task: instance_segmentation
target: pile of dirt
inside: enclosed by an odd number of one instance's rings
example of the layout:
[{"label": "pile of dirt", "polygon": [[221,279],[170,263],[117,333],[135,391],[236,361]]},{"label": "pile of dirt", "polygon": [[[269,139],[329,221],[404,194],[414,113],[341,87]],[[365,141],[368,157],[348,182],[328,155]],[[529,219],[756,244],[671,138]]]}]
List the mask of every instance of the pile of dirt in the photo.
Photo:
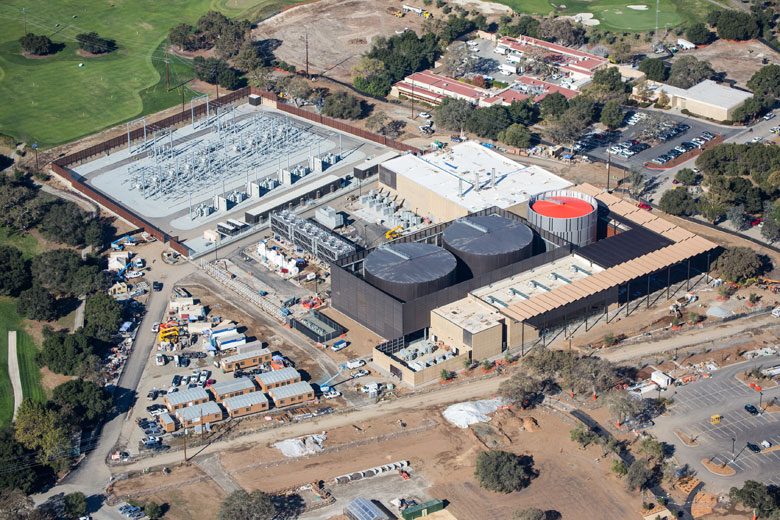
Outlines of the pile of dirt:
[{"label": "pile of dirt", "polygon": [[694,518],[699,518],[713,513],[715,508],[717,505],[717,497],[714,495],[702,493],[698,493],[695,497],[691,509],[691,513]]},{"label": "pile of dirt", "polygon": [[530,416],[523,418],[523,427],[526,431],[533,432],[540,430],[540,428],[536,419]]}]

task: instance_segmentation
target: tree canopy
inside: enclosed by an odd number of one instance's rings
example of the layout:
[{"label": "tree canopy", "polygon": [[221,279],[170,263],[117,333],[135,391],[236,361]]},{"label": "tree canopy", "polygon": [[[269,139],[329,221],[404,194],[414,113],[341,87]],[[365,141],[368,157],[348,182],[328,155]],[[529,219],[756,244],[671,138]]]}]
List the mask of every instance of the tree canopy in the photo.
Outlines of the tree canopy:
[{"label": "tree canopy", "polygon": [[664,192],[659,202],[659,206],[661,210],[668,214],[678,216],[682,215],[687,216],[693,215],[696,211],[696,203],[686,189],[675,189]]},{"label": "tree canopy", "polygon": [[30,280],[29,268],[22,256],[21,251],[13,247],[4,245],[0,245],[0,294],[6,296],[18,296],[21,291],[29,286]]},{"label": "tree canopy", "polygon": [[687,40],[696,45],[703,45],[709,43],[713,36],[713,33],[708,29],[704,23],[694,23],[687,28],[685,34]]},{"label": "tree canopy", "polygon": [[110,410],[112,406],[112,397],[104,388],[92,382],[81,379],[73,379],[54,388],[52,395],[51,404],[59,413],[62,420],[69,424],[84,428],[96,425]]},{"label": "tree canopy", "polygon": [[434,63],[440,54],[437,38],[433,33],[427,33],[420,37],[413,31],[406,31],[402,34],[392,36],[388,38],[380,36],[375,39],[370,50],[365,57],[381,61],[385,67],[387,78],[391,84],[401,80],[409,74],[432,67]]},{"label": "tree canopy", "polygon": [[491,491],[510,493],[527,487],[533,478],[539,475],[533,467],[533,458],[529,456],[520,456],[504,451],[493,450],[489,452],[480,452],[477,458],[475,474],[480,486]]},{"label": "tree canopy", "polygon": [[761,33],[761,27],[756,17],[751,14],[736,10],[723,10],[718,12],[716,19],[712,20],[708,17],[708,22],[714,21],[717,28],[717,33],[720,38],[740,41],[757,38]]},{"label": "tree canopy", "polygon": [[515,24],[511,25],[506,24],[501,26],[501,33],[507,36],[513,37],[524,36],[529,36],[535,38],[540,37],[539,30],[540,30],[541,22],[535,18],[530,16],[522,16],[517,18]]},{"label": "tree canopy", "polygon": [[474,108],[472,104],[465,100],[446,97],[438,107],[434,110],[434,120],[439,128],[452,131],[459,131],[465,128],[467,122]]},{"label": "tree canopy", "polygon": [[499,132],[498,139],[509,146],[520,148],[527,148],[530,146],[532,139],[532,135],[526,126],[518,123],[514,123],[506,129]]},{"label": "tree canopy", "polygon": [[271,496],[258,490],[253,491],[249,493],[243,490],[239,490],[231,493],[222,502],[218,516],[219,520],[272,520],[276,517],[277,511]]},{"label": "tree canopy", "polygon": [[360,118],[363,113],[363,109],[361,100],[355,96],[344,91],[338,91],[325,98],[323,105],[323,114],[329,117],[354,120]]},{"label": "tree canopy", "polygon": [[[8,471],[0,472],[0,491],[5,491],[15,489],[19,489],[28,494],[33,490],[36,479],[36,473],[34,468],[27,465],[20,465],[13,471]],[[30,457],[31,452],[27,450],[15,439],[13,429],[11,425],[0,426],[0,460],[7,461],[20,460]]]},{"label": "tree canopy", "polygon": [[656,58],[649,58],[641,61],[638,67],[640,71],[644,73],[648,79],[658,82],[662,82],[666,80],[667,76],[667,70],[663,61]]},{"label": "tree canopy", "polygon": [[17,304],[17,309],[20,314],[32,320],[45,321],[50,321],[58,318],[56,300],[48,290],[36,284],[32,287],[21,292]]},{"label": "tree canopy", "polygon": [[754,74],[747,83],[748,88],[752,90],[755,95],[769,95],[775,97],[780,96],[780,65],[775,64],[771,64],[763,67]]},{"label": "tree canopy", "polygon": [[548,118],[552,118],[557,117],[563,114],[569,106],[568,101],[565,96],[556,91],[545,96],[540,103],[541,112],[543,117]]},{"label": "tree canopy", "polygon": [[81,517],[87,513],[87,505],[86,496],[81,492],[73,492],[64,496],[63,502],[65,515],[70,519],[75,520]]},{"label": "tree canopy", "polygon": [[622,124],[624,117],[618,101],[613,99],[603,105],[601,112],[600,122],[609,128],[612,129],[618,128]]},{"label": "tree canopy", "polygon": [[711,65],[708,61],[701,61],[692,56],[682,56],[673,63],[670,70],[667,83],[676,87],[686,89],[691,87],[699,83],[704,80],[712,78],[714,71]]},{"label": "tree canopy", "polygon": [[60,466],[63,459],[63,454],[69,445],[68,432],[59,420],[58,414],[37,401],[25,398],[18,409],[14,425],[15,438],[22,446],[37,453],[36,458],[41,464],[56,467]]},{"label": "tree canopy", "polygon": [[218,11],[209,11],[198,20],[195,27],[184,23],[170,28],[168,37],[171,44],[176,45],[184,50],[193,51],[214,47],[218,56],[227,59],[237,55],[248,37],[252,24],[247,20],[231,20]]},{"label": "tree canopy", "polygon": [[91,356],[95,354],[97,342],[85,334],[82,328],[71,334],[59,332],[52,332],[44,335],[42,350],[35,356],[39,365],[46,366],[55,373],[70,375],[75,375],[79,368],[88,364]]},{"label": "tree canopy", "polygon": [[765,484],[751,480],[744,481],[743,488],[731,487],[729,494],[729,499],[733,502],[738,503],[749,509],[755,509],[759,517],[764,518],[768,517],[779,508],[773,495]]},{"label": "tree canopy", "polygon": [[32,33],[28,33],[18,40],[23,50],[27,53],[40,56],[49,54],[53,52],[55,47],[49,37],[42,35],[36,35]]},{"label": "tree canopy", "polygon": [[761,273],[763,268],[763,263],[760,257],[753,249],[746,247],[729,246],[724,250],[715,263],[715,269],[723,279],[730,281],[737,282],[754,277]]}]

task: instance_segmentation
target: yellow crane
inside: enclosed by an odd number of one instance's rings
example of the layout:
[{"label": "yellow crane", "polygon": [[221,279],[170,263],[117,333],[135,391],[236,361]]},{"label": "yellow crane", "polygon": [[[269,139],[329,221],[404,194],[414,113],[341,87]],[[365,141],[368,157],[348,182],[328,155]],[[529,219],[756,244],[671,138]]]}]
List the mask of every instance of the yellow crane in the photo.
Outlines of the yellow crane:
[{"label": "yellow crane", "polygon": [[387,239],[393,239],[398,237],[401,236],[403,230],[402,226],[398,226],[386,232],[385,237]]}]

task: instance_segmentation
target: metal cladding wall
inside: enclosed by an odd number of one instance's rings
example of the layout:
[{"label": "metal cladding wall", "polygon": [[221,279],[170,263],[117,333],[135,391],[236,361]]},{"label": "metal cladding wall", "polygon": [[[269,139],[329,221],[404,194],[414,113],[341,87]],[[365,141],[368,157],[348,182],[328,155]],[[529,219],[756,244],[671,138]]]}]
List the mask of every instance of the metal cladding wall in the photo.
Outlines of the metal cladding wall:
[{"label": "metal cladding wall", "polygon": [[494,215],[465,217],[457,220],[445,229],[442,238],[444,247],[455,255],[468,267],[473,277],[519,261],[529,257],[533,252],[534,235],[530,228],[519,221],[493,214]]},{"label": "metal cladding wall", "polygon": [[444,249],[430,244],[414,243],[396,243],[375,249],[367,256],[364,263],[366,280],[379,289],[403,301],[410,301],[453,285],[456,281],[457,262],[454,256]]},{"label": "metal cladding wall", "polygon": [[[528,221],[534,225],[566,240],[576,246],[584,246],[595,242],[597,238],[598,220],[598,203],[593,197],[576,191],[564,190],[555,190],[536,195],[530,198],[528,205]],[[581,215],[568,218],[556,216],[548,216],[539,213],[532,208],[536,202],[550,200],[556,197],[575,198],[586,202],[591,205],[591,210]]]}]

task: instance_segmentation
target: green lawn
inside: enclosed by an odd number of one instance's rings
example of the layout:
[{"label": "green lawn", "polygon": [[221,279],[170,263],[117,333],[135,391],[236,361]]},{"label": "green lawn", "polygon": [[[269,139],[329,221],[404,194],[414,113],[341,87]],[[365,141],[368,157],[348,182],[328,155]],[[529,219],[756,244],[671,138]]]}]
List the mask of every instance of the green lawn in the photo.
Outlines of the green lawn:
[{"label": "green lawn", "polygon": [[24,397],[29,397],[44,402],[46,398],[46,394],[40,383],[41,374],[35,360],[37,349],[32,338],[24,331],[21,317],[17,314],[15,302],[9,298],[1,298],[0,303],[0,425],[9,423],[13,416],[13,391],[8,372],[8,330],[17,330],[17,354]]},{"label": "green lawn", "polygon": [[[98,2],[92,0],[9,0],[3,3],[3,15],[0,19],[0,98],[0,132],[22,140],[36,140],[41,147],[54,146],[180,103],[182,91],[167,92],[162,44],[170,27],[182,22],[193,23],[210,9],[218,9],[228,15],[256,19],[290,4],[295,0],[125,0]],[[16,40],[24,34],[23,6],[27,12],[27,31],[49,36],[54,43],[65,45],[56,55],[40,59],[25,59]],[[116,40],[119,49],[108,55],[95,58],[83,58],[77,54],[76,34],[95,31],[102,36]],[[175,87],[191,78],[191,69],[184,60],[171,56],[171,87]],[[185,99],[194,93],[185,89]]]},{"label": "green lawn", "polygon": [[0,244],[14,247],[22,251],[23,258],[27,260],[40,253],[43,252],[43,248],[33,235],[18,233],[4,226],[0,226]]},{"label": "green lawn", "polygon": [[[495,0],[501,3],[508,5],[518,12],[531,14],[546,15],[552,12],[567,15],[575,15],[579,13],[593,13],[595,18],[601,22],[598,27],[603,29],[621,32],[626,31],[643,31],[656,28],[656,2],[609,0],[568,0],[560,2],[552,2],[556,5],[565,5],[566,9],[556,9],[546,0]],[[667,26],[672,27],[684,22],[703,21],[709,11],[717,7],[705,0],[661,0],[658,19],[659,29]],[[647,5],[647,10],[629,9],[627,5]]]}]

